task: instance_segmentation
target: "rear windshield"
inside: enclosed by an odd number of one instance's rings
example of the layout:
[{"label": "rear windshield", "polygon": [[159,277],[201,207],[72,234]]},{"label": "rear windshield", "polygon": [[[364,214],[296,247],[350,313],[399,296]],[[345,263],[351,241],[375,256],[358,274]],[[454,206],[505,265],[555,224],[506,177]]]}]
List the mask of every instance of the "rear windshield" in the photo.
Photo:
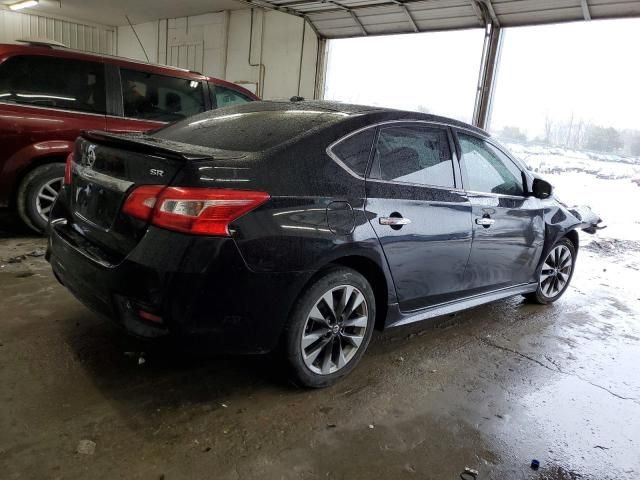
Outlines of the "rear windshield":
[{"label": "rear windshield", "polygon": [[225,114],[221,112],[213,115],[209,113],[201,115],[176,123],[152,133],[153,137],[179,142],[218,149],[249,152],[255,152],[270,149],[320,126],[343,118],[345,114],[336,112],[301,110],[291,110],[285,111],[262,111]]}]

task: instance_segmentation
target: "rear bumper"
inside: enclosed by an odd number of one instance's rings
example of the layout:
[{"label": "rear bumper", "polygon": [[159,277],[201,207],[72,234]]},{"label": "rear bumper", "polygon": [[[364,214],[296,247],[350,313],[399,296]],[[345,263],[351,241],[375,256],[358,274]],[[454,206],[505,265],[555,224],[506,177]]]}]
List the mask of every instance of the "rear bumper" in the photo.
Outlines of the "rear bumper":
[{"label": "rear bumper", "polygon": [[[234,241],[229,238],[197,237],[151,227],[133,251],[117,264],[112,264],[79,234],[65,224],[51,226],[47,257],[58,280],[90,309],[113,320],[131,334],[146,338],[172,336],[197,338],[208,350],[229,353],[259,353],[269,351],[276,347],[291,306],[310,274],[306,272],[274,273],[255,273],[248,269]],[[140,309],[161,318],[161,322],[148,320],[140,316]]]}]

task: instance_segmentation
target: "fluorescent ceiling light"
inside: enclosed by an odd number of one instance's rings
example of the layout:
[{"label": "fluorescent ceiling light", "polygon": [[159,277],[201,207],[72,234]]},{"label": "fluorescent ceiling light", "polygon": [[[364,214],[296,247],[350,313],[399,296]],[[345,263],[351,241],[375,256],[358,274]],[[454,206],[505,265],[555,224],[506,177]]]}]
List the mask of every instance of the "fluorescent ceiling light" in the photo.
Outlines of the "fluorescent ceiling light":
[{"label": "fluorescent ceiling light", "polygon": [[26,0],[13,4],[9,5],[9,8],[14,11],[37,6],[39,2],[39,0]]}]

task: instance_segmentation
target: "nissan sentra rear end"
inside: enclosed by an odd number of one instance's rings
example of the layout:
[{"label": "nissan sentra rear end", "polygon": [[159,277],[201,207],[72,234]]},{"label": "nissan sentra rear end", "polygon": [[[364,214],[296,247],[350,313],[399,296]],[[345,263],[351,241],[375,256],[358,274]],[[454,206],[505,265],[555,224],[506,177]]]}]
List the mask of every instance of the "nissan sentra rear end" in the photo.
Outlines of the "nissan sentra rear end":
[{"label": "nissan sentra rear end", "polygon": [[279,104],[256,104],[204,113],[148,134],[119,135],[102,132],[86,132],[77,140],[76,149],[67,161],[63,187],[50,215],[48,258],[57,279],[90,309],[110,318],[135,335],[150,338],[172,335],[206,337],[206,345],[212,350],[243,353],[264,352],[274,349],[295,297],[314,272],[309,268],[299,268],[302,261],[277,264],[269,258],[288,258],[269,240],[290,232],[279,225],[288,218],[272,210],[291,212],[300,211],[300,206],[310,201],[309,215],[324,228],[326,200],[312,196],[300,199],[292,169],[304,168],[300,163],[288,163],[288,144],[312,131],[342,120],[346,115],[327,110],[284,110]]},{"label": "nissan sentra rear end", "polygon": [[[154,135],[116,135],[90,131],[78,139],[75,152],[68,157],[63,190],[51,213],[48,259],[58,280],[89,308],[114,320],[135,335],[151,338],[170,334],[211,333],[214,341],[208,344],[218,350],[253,352],[271,350],[280,330],[259,319],[287,317],[271,300],[278,291],[280,295],[301,275],[294,273],[255,273],[248,268],[233,238],[235,220],[267,204],[271,196],[263,189],[254,189],[255,180],[251,177],[256,158],[250,153],[202,147],[164,139]],[[254,298],[253,302],[233,301],[239,297]]]},{"label": "nissan sentra rear end", "polygon": [[[147,338],[203,327],[201,312],[192,311],[195,306],[191,299],[203,289],[224,296],[231,280],[250,276],[230,235],[229,225],[236,218],[268,201],[269,195],[264,192],[228,189],[172,186],[171,182],[188,162],[204,162],[216,156],[220,161],[240,159],[240,155],[210,151],[177,151],[175,145],[141,136],[115,136],[99,133],[89,133],[78,139],[76,151],[67,161],[64,192],[56,203],[51,218],[48,257],[57,278],[77,297],[93,310],[116,320],[130,332]],[[227,312],[220,304],[213,315],[209,311],[207,328],[215,329],[239,312]],[[204,285],[202,272],[208,272]]]}]

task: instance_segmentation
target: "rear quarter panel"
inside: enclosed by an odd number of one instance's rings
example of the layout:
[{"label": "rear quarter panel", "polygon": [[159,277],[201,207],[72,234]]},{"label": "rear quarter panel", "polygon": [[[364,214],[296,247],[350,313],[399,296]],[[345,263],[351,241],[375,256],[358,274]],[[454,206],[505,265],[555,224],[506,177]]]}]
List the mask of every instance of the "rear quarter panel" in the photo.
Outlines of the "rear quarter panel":
[{"label": "rear quarter panel", "polygon": [[[326,147],[349,131],[337,128],[320,135],[312,135],[291,145],[287,145],[265,155],[255,154],[235,159],[192,162],[181,171],[174,182],[179,185],[266,191],[272,198],[259,208],[234,221],[231,225],[232,235],[249,270],[259,273],[305,272],[313,274],[328,264],[345,257],[364,257],[379,266],[389,286],[393,285],[380,244],[364,211],[365,195],[364,180],[356,177],[340,166],[327,155]],[[394,288],[389,288],[389,303],[395,303]]]}]

